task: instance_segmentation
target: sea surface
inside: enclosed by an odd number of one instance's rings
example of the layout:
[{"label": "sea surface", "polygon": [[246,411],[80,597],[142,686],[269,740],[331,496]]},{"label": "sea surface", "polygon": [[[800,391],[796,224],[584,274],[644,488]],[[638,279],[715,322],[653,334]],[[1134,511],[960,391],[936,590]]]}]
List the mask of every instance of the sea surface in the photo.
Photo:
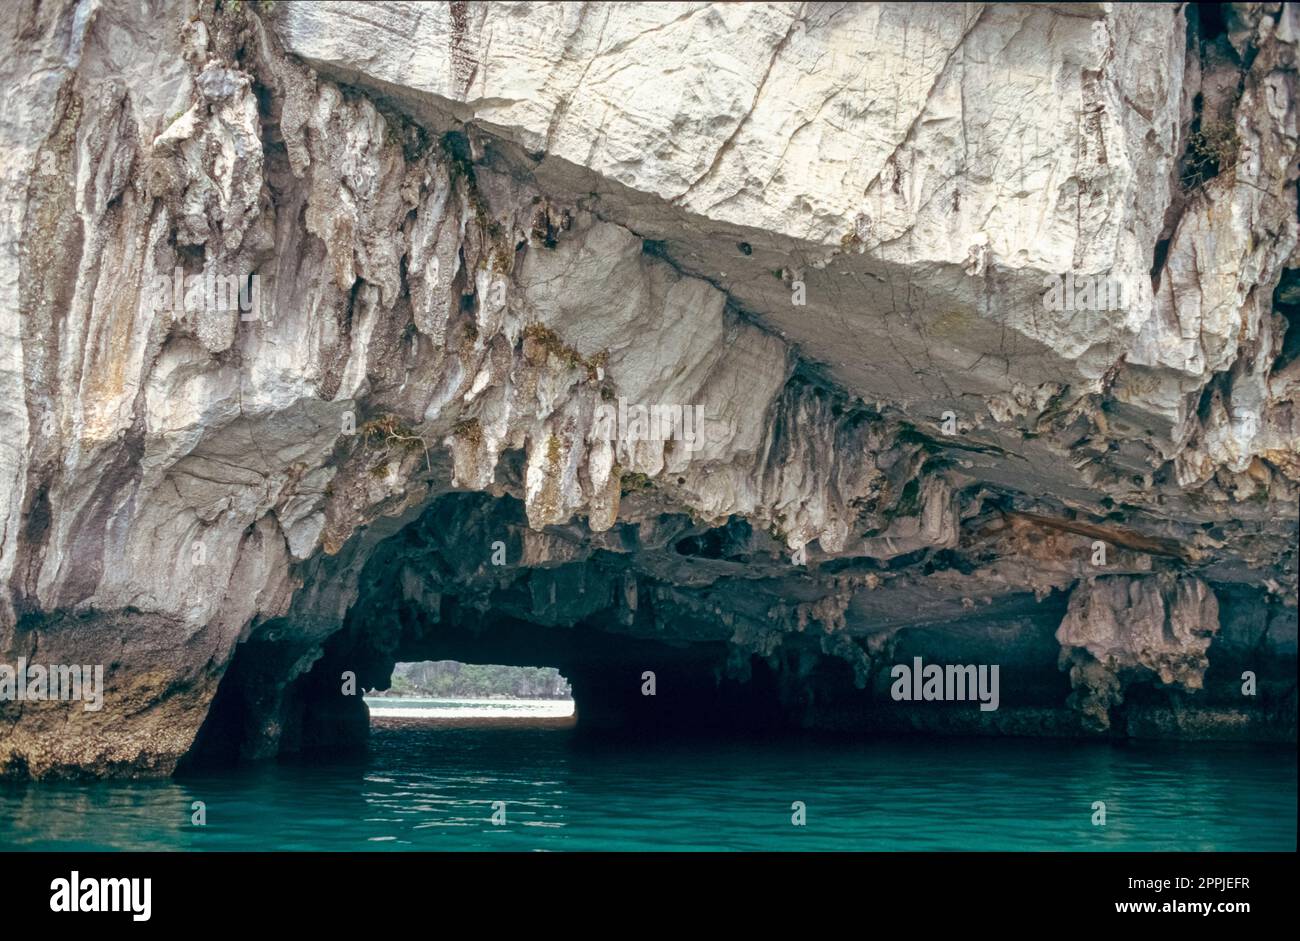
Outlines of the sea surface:
[{"label": "sea surface", "polygon": [[[160,781],[0,782],[0,850],[505,850],[509,851],[804,850],[1295,850],[1297,842],[1297,759],[1293,747],[995,739],[813,740],[795,737],[652,742],[591,736],[578,729],[442,728],[383,720],[365,760],[335,764],[269,763],[237,770]],[[194,826],[195,802],[202,802],[206,824]]]}]

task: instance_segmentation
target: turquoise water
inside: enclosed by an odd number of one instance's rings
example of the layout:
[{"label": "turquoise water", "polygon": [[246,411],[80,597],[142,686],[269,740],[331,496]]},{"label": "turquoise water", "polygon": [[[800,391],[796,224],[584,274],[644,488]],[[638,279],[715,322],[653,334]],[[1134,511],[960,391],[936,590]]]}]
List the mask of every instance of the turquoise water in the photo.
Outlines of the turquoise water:
[{"label": "turquoise water", "polygon": [[[1289,747],[1074,743],[1033,740],[818,742],[774,740],[654,743],[596,740],[560,730],[375,730],[369,758],[352,766],[269,765],[166,782],[0,783],[0,849],[385,850],[1295,850],[1296,846],[1297,754]],[[193,801],[206,804],[207,826],[190,825]],[[1092,826],[1093,802],[1106,802],[1106,826]],[[505,801],[505,826],[491,824],[494,801]],[[790,823],[795,800],[806,806],[806,826]]]}]

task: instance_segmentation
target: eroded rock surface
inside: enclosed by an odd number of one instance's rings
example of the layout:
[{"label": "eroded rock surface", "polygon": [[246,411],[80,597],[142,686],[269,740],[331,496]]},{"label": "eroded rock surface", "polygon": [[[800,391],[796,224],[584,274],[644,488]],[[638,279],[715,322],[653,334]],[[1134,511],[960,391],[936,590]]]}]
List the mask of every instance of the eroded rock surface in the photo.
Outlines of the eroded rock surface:
[{"label": "eroded rock surface", "polygon": [[[1297,254],[1297,9],[1279,4],[1165,5],[148,3],[26,2],[2,26],[0,317],[0,662],[103,663],[106,708],[92,713],[62,703],[0,702],[0,765],[11,773],[168,773],[187,751],[251,757],[364,737],[364,706],[339,692],[342,671],[383,687],[393,660],[448,656],[563,666],[587,718],[693,721],[703,713],[825,727],[1294,738],[1300,446],[1300,258]],[[890,664],[920,654],[934,661],[1002,663],[1003,705],[995,714],[900,705],[888,696]],[[678,697],[639,695],[645,669]]]},{"label": "eroded rock surface", "polygon": [[1067,667],[1083,712],[1102,729],[1109,726],[1111,708],[1121,703],[1125,671],[1153,675],[1163,685],[1199,690],[1208,664],[1207,652],[1219,627],[1217,602],[1211,590],[1200,579],[1175,579],[1159,576],[1140,580],[1122,577],[1102,579],[1080,586],[1072,593],[1067,613],[1056,635],[1062,647],[1062,665]]}]

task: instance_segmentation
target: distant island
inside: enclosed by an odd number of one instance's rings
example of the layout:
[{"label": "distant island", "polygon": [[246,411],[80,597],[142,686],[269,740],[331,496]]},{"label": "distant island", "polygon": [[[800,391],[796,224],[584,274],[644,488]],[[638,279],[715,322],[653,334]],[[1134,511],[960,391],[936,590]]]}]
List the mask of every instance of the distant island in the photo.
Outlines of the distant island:
[{"label": "distant island", "polygon": [[553,700],[568,700],[573,697],[569,682],[554,667],[528,667],[497,665],[466,664],[455,661],[395,663],[390,688],[382,691],[373,690],[367,693],[368,697],[402,698],[528,699]]}]

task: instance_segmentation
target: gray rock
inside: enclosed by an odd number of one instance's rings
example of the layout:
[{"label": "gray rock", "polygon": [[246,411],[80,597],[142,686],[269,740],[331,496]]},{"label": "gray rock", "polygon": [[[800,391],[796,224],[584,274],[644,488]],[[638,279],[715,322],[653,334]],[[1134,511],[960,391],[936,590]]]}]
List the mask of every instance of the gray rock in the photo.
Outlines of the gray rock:
[{"label": "gray rock", "polygon": [[[1235,4],[1231,35],[1212,36],[1180,5],[668,5],[311,3],[227,5],[25,2],[3,26],[0,209],[0,665],[25,658],[106,665],[105,710],[0,701],[0,766],[14,773],[168,773],[189,750],[258,757],[364,734],[364,707],[338,693],[344,670],[381,689],[395,660],[460,655],[567,667],[584,717],[624,720],[647,706],[618,684],[658,656],[684,692],[672,707],[685,722],[714,705],[803,725],[1036,733],[1295,736],[1294,637],[1269,628],[1249,654],[1219,622],[1216,598],[1232,596],[1232,626],[1294,620],[1300,473],[1295,84],[1300,15],[1291,4]],[[1007,713],[969,720],[896,710],[879,686],[894,656],[1003,661]],[[1238,667],[1261,676],[1260,700],[1242,703]],[[487,561],[500,540],[508,565]]]}]

